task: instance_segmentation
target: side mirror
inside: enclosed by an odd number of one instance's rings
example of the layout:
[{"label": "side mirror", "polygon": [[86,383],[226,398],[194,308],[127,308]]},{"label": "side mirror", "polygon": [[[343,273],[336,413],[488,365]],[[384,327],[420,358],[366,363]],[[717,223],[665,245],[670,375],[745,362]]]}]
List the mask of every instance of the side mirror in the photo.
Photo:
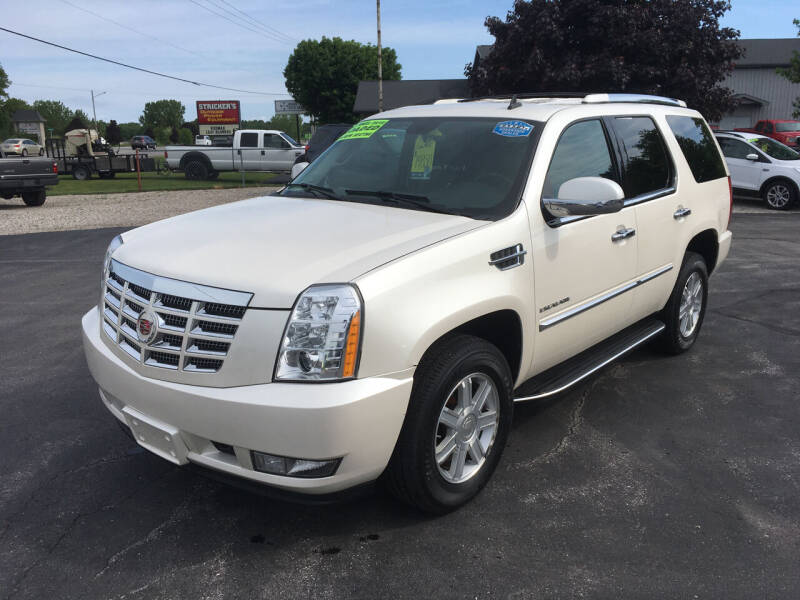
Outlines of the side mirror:
[{"label": "side mirror", "polygon": [[544,199],[544,205],[553,217],[585,216],[619,212],[624,206],[624,192],[620,186],[612,180],[600,177],[579,177],[567,181],[560,186],[557,199]]},{"label": "side mirror", "polygon": [[305,168],[309,166],[310,163],[306,162],[301,162],[293,165],[291,171],[291,179],[294,180]]},{"label": "side mirror", "polygon": [[751,153],[745,156],[746,159],[752,161],[757,161],[760,159],[759,158],[758,154],[755,153]]}]

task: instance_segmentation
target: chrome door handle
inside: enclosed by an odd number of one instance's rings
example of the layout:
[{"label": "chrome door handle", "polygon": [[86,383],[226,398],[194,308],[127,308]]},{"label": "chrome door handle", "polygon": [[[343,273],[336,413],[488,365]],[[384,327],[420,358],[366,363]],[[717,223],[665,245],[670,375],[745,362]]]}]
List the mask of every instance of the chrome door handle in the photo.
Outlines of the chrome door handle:
[{"label": "chrome door handle", "polygon": [[624,228],[617,231],[616,233],[612,234],[611,239],[613,243],[619,241],[635,236],[635,229],[629,228]]},{"label": "chrome door handle", "polygon": [[674,212],[673,216],[676,220],[691,215],[691,209],[682,207],[680,207]]}]

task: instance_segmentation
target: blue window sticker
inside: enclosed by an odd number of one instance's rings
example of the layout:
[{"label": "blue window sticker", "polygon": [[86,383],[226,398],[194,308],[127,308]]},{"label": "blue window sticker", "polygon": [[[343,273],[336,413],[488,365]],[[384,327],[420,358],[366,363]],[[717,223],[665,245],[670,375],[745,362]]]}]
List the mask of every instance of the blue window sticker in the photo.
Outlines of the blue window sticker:
[{"label": "blue window sticker", "polygon": [[515,120],[498,122],[493,129],[493,133],[506,137],[528,137],[533,130],[533,126],[531,124],[524,122]]}]

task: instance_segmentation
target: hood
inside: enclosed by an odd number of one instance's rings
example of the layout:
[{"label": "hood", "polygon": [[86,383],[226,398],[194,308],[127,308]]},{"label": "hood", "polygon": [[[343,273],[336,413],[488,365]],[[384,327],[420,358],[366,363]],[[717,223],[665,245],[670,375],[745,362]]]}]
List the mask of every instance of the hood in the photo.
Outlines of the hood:
[{"label": "hood", "polygon": [[415,250],[487,224],[469,218],[384,206],[318,199],[275,196],[265,196],[197,211],[150,224],[123,234],[124,244],[113,253],[115,259],[129,266],[155,274],[185,281],[253,293],[252,307],[290,309],[298,294],[312,284],[350,281],[363,273]]}]

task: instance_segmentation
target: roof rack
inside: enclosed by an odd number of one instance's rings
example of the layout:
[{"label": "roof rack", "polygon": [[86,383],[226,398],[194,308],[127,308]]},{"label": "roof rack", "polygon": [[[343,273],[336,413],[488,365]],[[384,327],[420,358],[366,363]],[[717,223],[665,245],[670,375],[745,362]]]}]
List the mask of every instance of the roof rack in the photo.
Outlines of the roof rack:
[{"label": "roof rack", "polygon": [[610,103],[644,103],[683,107],[687,106],[684,101],[666,97],[641,94],[617,93],[599,93],[587,94],[583,92],[538,92],[530,93],[507,94],[466,98],[457,101],[462,103],[486,100],[502,100],[516,97],[517,100],[539,98],[570,98],[581,99],[584,104]]}]

